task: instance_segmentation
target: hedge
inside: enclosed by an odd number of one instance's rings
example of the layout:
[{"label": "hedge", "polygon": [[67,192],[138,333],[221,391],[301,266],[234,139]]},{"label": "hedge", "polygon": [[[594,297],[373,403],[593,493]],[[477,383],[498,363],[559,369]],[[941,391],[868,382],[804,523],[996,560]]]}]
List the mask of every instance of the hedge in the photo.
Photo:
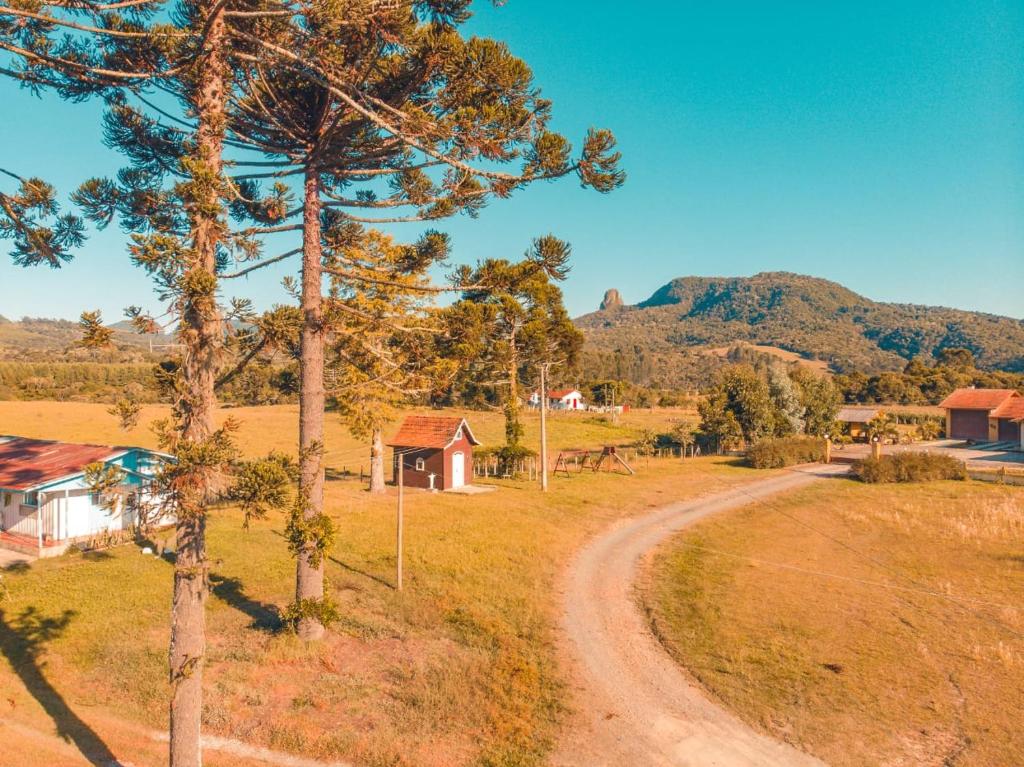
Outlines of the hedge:
[{"label": "hedge", "polygon": [[771,438],[761,440],[747,450],[746,459],[750,466],[761,469],[781,468],[804,463],[823,462],[825,457],[825,443],[823,439],[811,437],[795,436],[791,437]]},{"label": "hedge", "polygon": [[918,482],[944,480],[965,480],[967,476],[966,466],[964,462],[948,455],[924,452],[901,452],[882,456],[878,458],[869,457],[855,462],[852,469],[854,476],[866,483],[887,483]]}]

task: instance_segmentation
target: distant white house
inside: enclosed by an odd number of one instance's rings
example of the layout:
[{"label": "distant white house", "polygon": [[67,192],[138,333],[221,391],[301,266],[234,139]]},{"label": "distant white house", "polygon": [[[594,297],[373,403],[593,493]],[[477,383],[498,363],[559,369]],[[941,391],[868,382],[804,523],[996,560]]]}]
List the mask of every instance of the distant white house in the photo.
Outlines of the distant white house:
[{"label": "distant white house", "polygon": [[[561,390],[554,390],[547,392],[548,398],[548,408],[552,410],[586,410],[587,407],[583,399],[582,393],[576,389],[563,389]],[[529,400],[529,404],[533,407],[540,407],[540,392],[534,391]]]},{"label": "distant white house", "polygon": [[[0,547],[40,556],[51,556],[63,553],[73,541],[84,540],[103,532],[129,529],[138,522],[136,516],[139,508],[159,508],[158,499],[152,494],[151,481],[155,469],[169,457],[141,448],[72,444],[15,437],[0,436]],[[121,469],[122,483],[117,489],[118,503],[111,510],[109,500],[92,493],[85,480],[86,466],[99,463]],[[174,521],[170,515],[160,514],[156,524],[168,524]]]}]

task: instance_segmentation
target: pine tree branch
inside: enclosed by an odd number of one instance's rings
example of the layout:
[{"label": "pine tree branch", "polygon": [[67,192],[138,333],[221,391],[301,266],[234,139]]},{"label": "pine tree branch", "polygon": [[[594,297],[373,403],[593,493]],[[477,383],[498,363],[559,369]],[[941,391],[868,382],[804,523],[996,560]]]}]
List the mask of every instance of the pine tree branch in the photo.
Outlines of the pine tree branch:
[{"label": "pine tree branch", "polygon": [[471,175],[494,180],[518,184],[533,180],[533,177],[527,177],[477,168],[470,164],[432,148],[364,106],[346,93],[336,85],[333,77],[324,73],[320,70],[313,71],[307,68],[309,64],[296,54],[277,45],[236,29],[230,29],[231,34],[256,45],[287,60],[303,66],[285,66],[291,71],[327,89],[339,99],[383,131],[399,139],[404,143],[449,166],[462,170]]},{"label": "pine tree branch", "polygon": [[121,38],[148,38],[153,36],[182,38],[187,37],[186,33],[166,31],[131,32],[101,28],[65,20],[43,14],[12,8],[8,6],[0,6],[0,16],[5,15],[28,18],[57,26],[74,29],[80,31],[107,36]]},{"label": "pine tree branch", "polygon": [[303,249],[299,248],[287,252],[280,255],[263,261],[233,273],[217,275],[219,279],[232,279],[244,276],[254,271],[284,260],[290,257],[301,253]]},{"label": "pine tree branch", "polygon": [[219,389],[229,382],[242,372],[255,357],[266,347],[267,339],[263,338],[259,343],[255,344],[249,352],[230,370],[221,375],[215,382],[214,388]]},{"label": "pine tree branch", "polygon": [[63,3],[59,2],[51,2],[48,0],[42,4],[45,7],[57,7],[72,10],[80,10],[92,12],[101,12],[137,6],[163,2],[163,0],[124,0],[118,2],[103,4],[92,3],[87,0],[82,0],[78,2]]},{"label": "pine tree branch", "polygon": [[324,190],[325,196],[329,197],[330,201],[323,203],[324,207],[339,207],[369,209],[383,209],[403,207],[416,207],[421,208],[425,206],[437,203],[450,202],[454,203],[458,200],[469,200],[486,196],[491,192],[489,190],[483,189],[461,195],[437,196],[429,197],[422,201],[415,201],[394,197],[386,198],[382,200],[362,200],[350,198],[343,198]]},{"label": "pine tree branch", "polygon": [[[145,80],[169,76],[175,74],[181,70],[181,66],[152,73],[119,71],[96,67],[32,51],[0,41],[0,48],[25,58],[41,61],[61,71],[68,69],[80,73],[85,73],[110,80]],[[104,84],[102,80],[94,81],[94,84]]]},{"label": "pine tree branch", "polygon": [[235,236],[244,237],[254,235],[258,235],[278,233],[301,230],[303,225],[299,223],[293,224],[263,227],[253,227],[238,231]]},{"label": "pine tree branch", "polygon": [[417,285],[389,279],[369,276],[358,272],[332,267],[324,267],[323,271],[334,276],[366,283],[400,288],[410,291],[416,292],[438,294],[456,292],[462,292],[466,290],[486,290],[486,286],[482,285],[451,286]]},{"label": "pine tree branch", "polygon": [[283,178],[303,174],[306,170],[303,168],[295,168],[290,170],[285,170],[273,172],[258,173],[254,173],[232,176],[231,179],[235,181],[275,178]]}]

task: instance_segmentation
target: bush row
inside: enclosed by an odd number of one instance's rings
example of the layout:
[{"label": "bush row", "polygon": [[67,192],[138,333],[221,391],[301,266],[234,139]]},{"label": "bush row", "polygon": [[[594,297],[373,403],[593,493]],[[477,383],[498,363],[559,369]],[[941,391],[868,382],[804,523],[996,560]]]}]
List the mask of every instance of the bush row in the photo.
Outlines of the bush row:
[{"label": "bush row", "polygon": [[747,450],[746,459],[750,466],[761,469],[781,468],[800,464],[825,461],[825,443],[823,439],[803,436],[762,439]]},{"label": "bush row", "polygon": [[901,452],[875,458],[869,457],[854,463],[853,474],[863,482],[876,483],[914,482],[944,480],[963,480],[967,478],[966,466],[964,462],[947,455],[923,452]]}]

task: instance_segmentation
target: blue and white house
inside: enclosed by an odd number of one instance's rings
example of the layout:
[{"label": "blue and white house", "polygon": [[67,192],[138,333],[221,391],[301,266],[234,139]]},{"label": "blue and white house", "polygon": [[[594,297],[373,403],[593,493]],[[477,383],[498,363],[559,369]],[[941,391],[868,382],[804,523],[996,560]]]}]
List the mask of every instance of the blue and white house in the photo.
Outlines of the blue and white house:
[{"label": "blue and white house", "polygon": [[[9,548],[37,556],[50,556],[63,553],[71,543],[86,540],[103,533],[130,529],[138,523],[139,508],[156,510],[150,522],[157,525],[172,524],[174,519],[164,508],[152,487],[152,477],[158,466],[171,457],[143,448],[72,444],[0,435],[0,547]],[[118,467],[122,481],[112,497],[102,498],[92,492],[85,480],[86,467],[95,464]]]}]

